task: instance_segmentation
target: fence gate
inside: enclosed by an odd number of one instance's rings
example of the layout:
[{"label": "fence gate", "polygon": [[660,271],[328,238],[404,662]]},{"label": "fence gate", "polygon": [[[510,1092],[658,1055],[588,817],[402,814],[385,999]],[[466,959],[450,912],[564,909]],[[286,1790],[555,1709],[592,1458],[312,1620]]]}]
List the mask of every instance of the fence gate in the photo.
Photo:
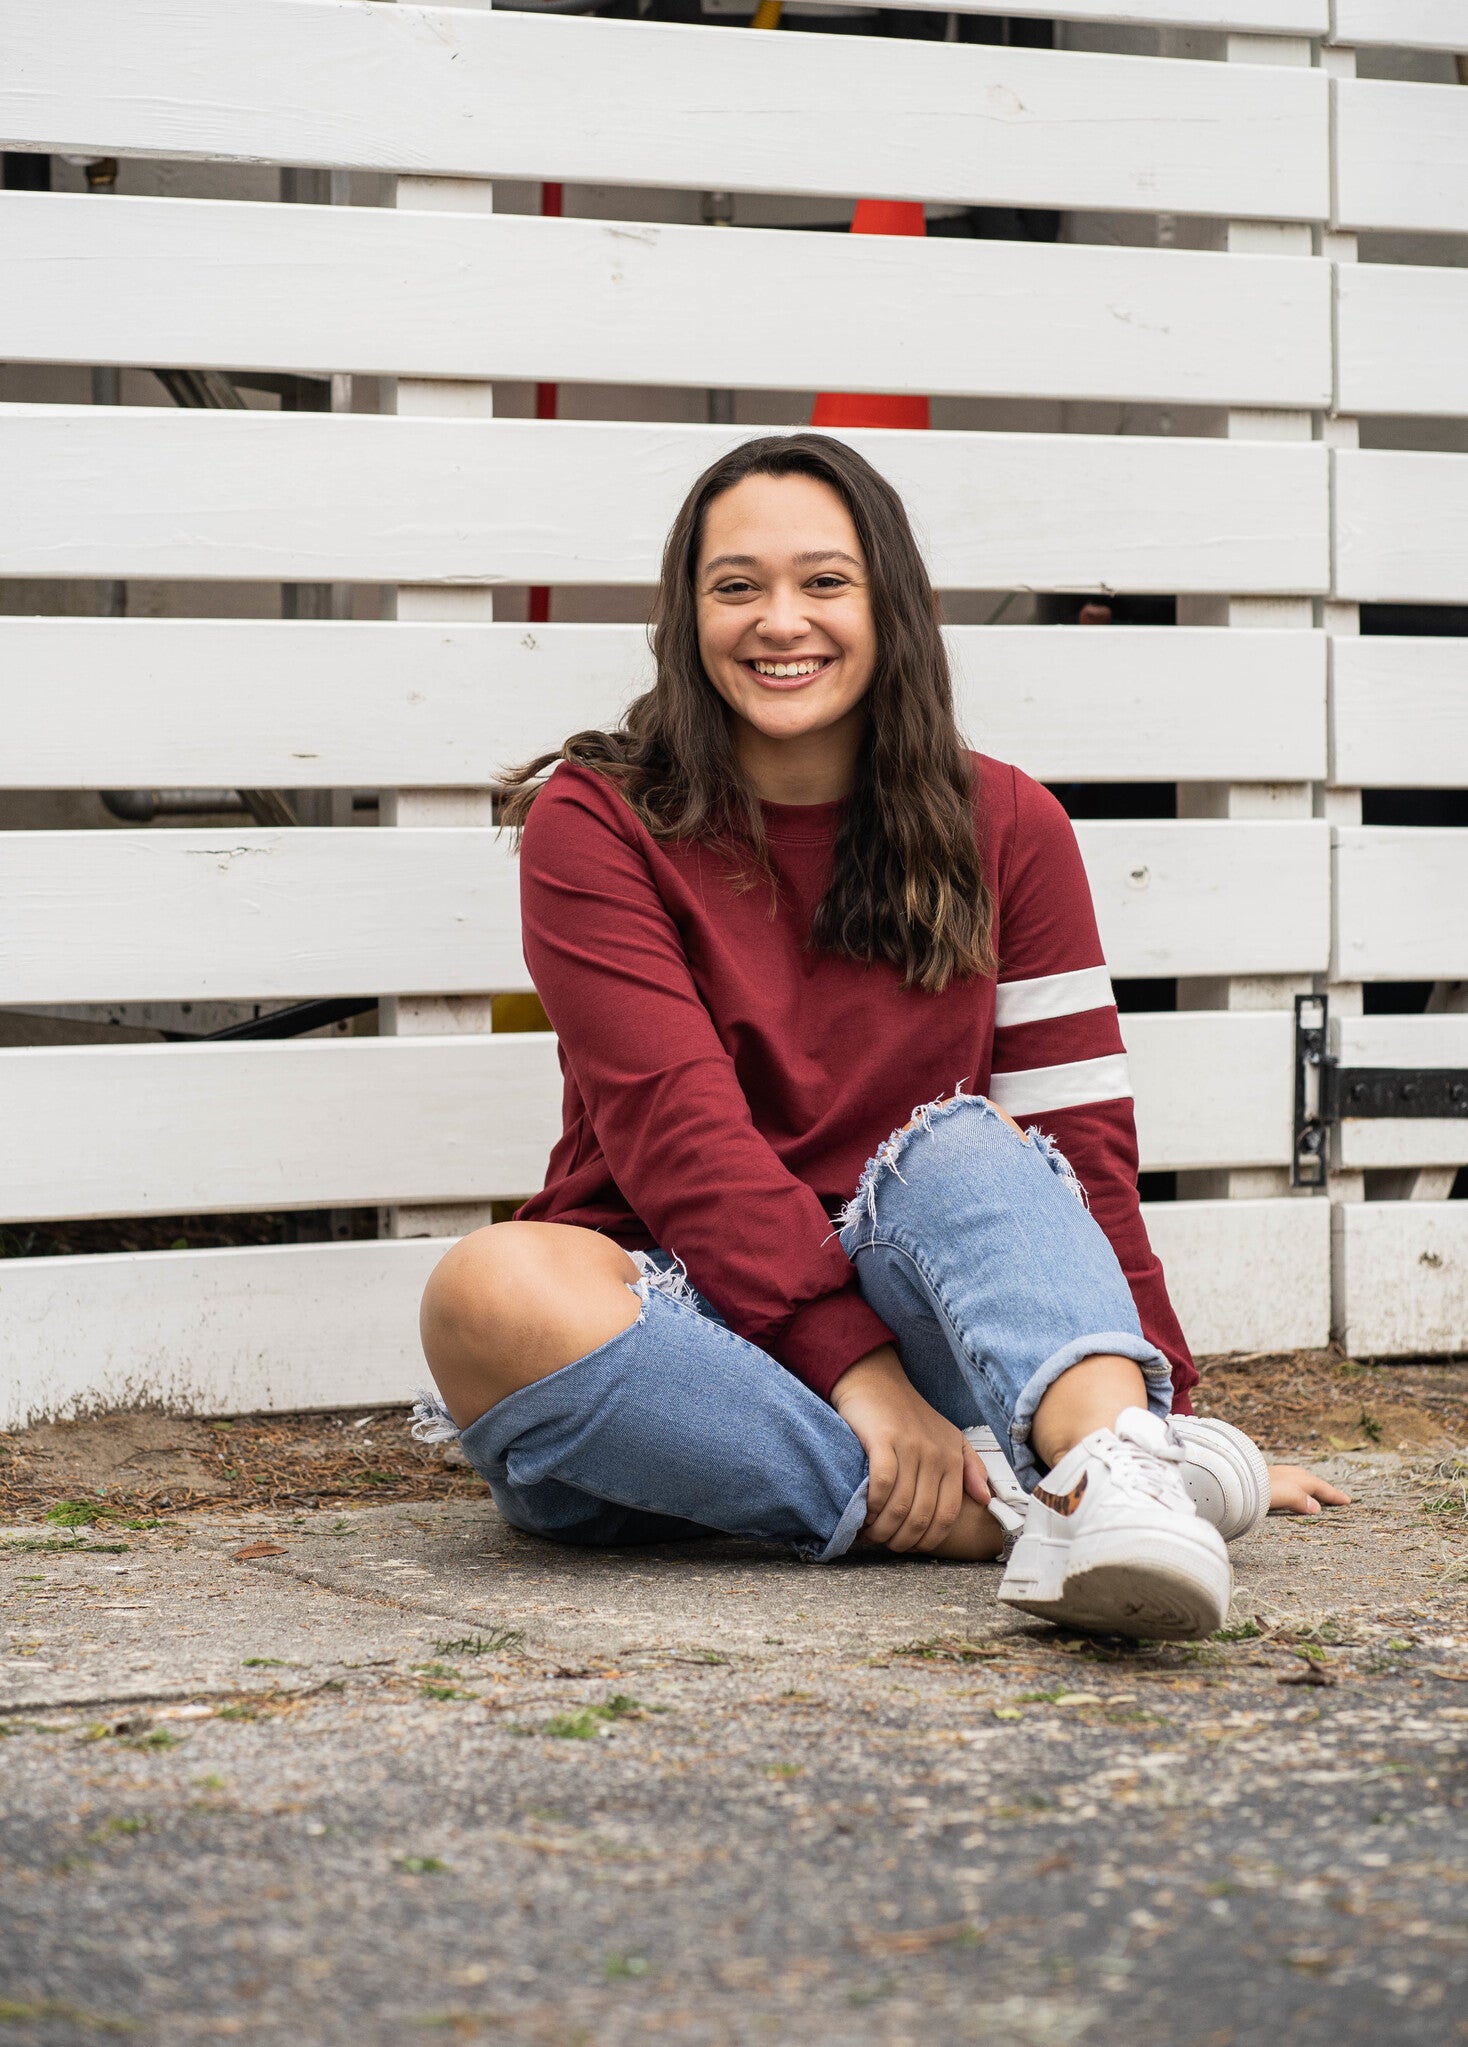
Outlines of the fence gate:
[{"label": "fence gate", "polygon": [[[1070,0],[1045,15],[912,5],[839,35],[818,6],[756,32],[734,0],[709,0],[699,25],[341,0],[0,0],[0,466],[0,1189],[4,1423],[138,1400],[216,1411],[385,1402],[416,1383],[415,1296],[448,1238],[537,1186],[559,1119],[559,1074],[548,1034],[492,1028],[525,992],[511,864],[489,807],[499,768],[617,713],[647,674],[640,621],[666,523],[696,470],[749,431],[806,420],[815,390],[929,393],[934,430],[851,433],[911,504],[947,607],[969,736],[1061,789],[1078,822],[1131,1054],[1151,1230],[1199,1352],[1346,1344],[1380,1357],[1468,1350],[1468,1202],[1451,1200],[1468,1126],[1439,1089],[1423,1115],[1353,1116],[1331,1125],[1328,1184],[1296,1187],[1296,997],[1326,997],[1342,1068],[1468,1069],[1468,266],[1468,106],[1440,0]],[[926,240],[841,235],[858,195],[925,201]],[[362,1013],[309,1036],[208,1035],[312,1001]],[[85,1249],[102,1218],[134,1218],[138,1249]],[[217,1247],[173,1243],[166,1218],[217,1218]],[[1081,597],[1110,606],[1110,626],[1075,629]],[[249,1219],[310,1216],[297,1242]]]}]

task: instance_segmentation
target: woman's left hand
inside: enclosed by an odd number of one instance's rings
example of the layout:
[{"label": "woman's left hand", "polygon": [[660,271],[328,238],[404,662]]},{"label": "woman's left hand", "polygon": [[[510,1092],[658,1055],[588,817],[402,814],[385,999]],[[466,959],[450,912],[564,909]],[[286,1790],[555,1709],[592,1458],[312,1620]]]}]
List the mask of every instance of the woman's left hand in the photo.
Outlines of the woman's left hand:
[{"label": "woman's left hand", "polygon": [[1268,1467],[1271,1491],[1270,1513],[1319,1514],[1323,1505],[1342,1505],[1350,1503],[1351,1495],[1303,1467],[1291,1465],[1272,1465]]}]

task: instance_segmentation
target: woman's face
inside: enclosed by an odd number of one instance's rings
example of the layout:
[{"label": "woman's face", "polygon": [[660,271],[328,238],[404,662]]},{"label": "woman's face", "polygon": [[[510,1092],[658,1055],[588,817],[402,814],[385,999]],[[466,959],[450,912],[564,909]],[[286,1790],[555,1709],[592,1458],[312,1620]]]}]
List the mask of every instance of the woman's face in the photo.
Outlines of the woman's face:
[{"label": "woman's face", "polygon": [[766,741],[807,740],[850,719],[871,686],[876,654],[867,569],[853,521],[842,499],[827,485],[811,477],[754,475],[719,495],[707,508],[697,571],[696,598],[700,650],[707,677],[733,712]]}]

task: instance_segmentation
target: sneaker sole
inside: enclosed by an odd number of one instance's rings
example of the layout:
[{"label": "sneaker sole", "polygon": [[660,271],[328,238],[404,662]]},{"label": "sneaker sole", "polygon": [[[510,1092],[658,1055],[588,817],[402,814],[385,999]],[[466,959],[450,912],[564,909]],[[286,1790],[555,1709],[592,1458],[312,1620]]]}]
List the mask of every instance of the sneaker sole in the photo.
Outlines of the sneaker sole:
[{"label": "sneaker sole", "polygon": [[[1172,1539],[1150,1532],[1130,1539],[1122,1531],[1087,1545],[1087,1562],[1064,1569],[1067,1551],[1059,1545],[1032,1545],[1028,1556],[1021,1536],[997,1596],[1004,1603],[1063,1626],[1148,1639],[1191,1640],[1209,1635],[1223,1625],[1232,1592],[1232,1572],[1227,1558],[1201,1543]],[[1037,1546],[1049,1554],[1034,1555]]]}]

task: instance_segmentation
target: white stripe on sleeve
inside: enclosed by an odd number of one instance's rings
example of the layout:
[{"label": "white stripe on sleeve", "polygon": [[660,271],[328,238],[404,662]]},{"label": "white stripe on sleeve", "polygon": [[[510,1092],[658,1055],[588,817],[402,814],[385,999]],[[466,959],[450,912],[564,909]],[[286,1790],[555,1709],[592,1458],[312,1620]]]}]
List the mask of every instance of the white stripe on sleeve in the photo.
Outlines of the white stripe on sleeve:
[{"label": "white stripe on sleeve", "polygon": [[1113,1005],[1114,997],[1108,969],[1104,966],[999,984],[996,993],[995,1028],[1006,1028],[1085,1012]]},{"label": "white stripe on sleeve", "polygon": [[987,1095],[999,1107],[1016,1117],[1117,1099],[1132,1098],[1125,1053],[1118,1053],[1088,1060],[1019,1071],[993,1073]]}]

